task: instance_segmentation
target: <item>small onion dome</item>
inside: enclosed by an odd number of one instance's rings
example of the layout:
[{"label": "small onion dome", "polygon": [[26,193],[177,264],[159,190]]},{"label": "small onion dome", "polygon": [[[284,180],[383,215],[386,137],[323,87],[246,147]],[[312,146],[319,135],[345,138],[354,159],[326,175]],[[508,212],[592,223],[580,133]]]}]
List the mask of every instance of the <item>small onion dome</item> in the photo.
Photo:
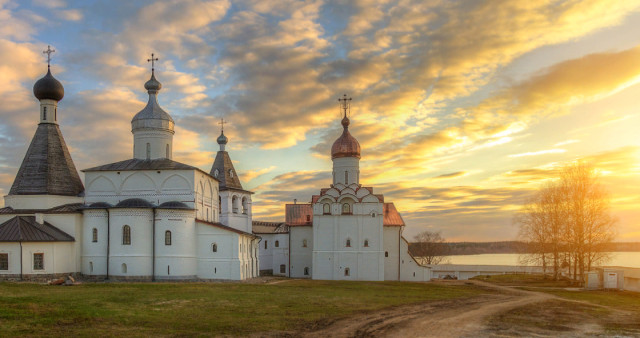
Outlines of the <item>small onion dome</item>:
[{"label": "small onion dome", "polygon": [[164,130],[173,133],[174,131],[174,121],[168,113],[161,108],[157,100],[157,93],[162,87],[161,83],[157,80],[152,72],[151,78],[145,83],[145,89],[147,89],[149,96],[148,102],[144,109],[137,113],[133,118],[131,122],[132,124],[132,132],[141,129],[149,129]]},{"label": "small onion dome", "polygon": [[333,144],[331,150],[331,155],[332,159],[344,157],[353,157],[360,158],[360,153],[361,149],[359,144],[357,140],[349,133],[348,128],[350,123],[349,119],[345,116],[341,122],[344,129],[342,134]]},{"label": "small onion dome", "polygon": [[110,204],[106,202],[95,202],[84,208],[87,209],[104,209],[111,208],[114,207]]},{"label": "small onion dome", "polygon": [[146,82],[144,86],[147,91],[152,91],[156,92],[160,90],[162,87],[161,83],[155,79],[154,73],[152,73],[152,75],[150,79]]},{"label": "small onion dome", "polygon": [[162,203],[157,207],[160,209],[179,209],[188,210],[192,210],[194,209],[189,207],[189,206],[182,202],[176,201],[170,201]]},{"label": "small onion dome", "polygon": [[228,139],[224,134],[222,131],[221,134],[217,139],[217,143],[220,145],[226,145],[228,143]]},{"label": "small onion dome", "polygon": [[121,208],[153,208],[154,206],[153,204],[143,199],[139,198],[129,198],[131,199],[127,199],[123,200],[116,205],[116,207]]},{"label": "small onion dome", "polygon": [[40,79],[34,84],[33,88],[33,92],[35,96],[38,100],[50,99],[51,100],[60,101],[64,96],[64,89],[62,85],[58,80],[54,78],[49,69],[46,75]]}]

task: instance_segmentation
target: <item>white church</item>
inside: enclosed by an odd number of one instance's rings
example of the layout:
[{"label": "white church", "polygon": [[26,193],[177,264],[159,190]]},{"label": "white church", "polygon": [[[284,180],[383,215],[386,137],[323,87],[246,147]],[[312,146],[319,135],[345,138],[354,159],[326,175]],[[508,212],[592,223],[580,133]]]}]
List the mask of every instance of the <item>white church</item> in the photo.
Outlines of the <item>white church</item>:
[{"label": "white church", "polygon": [[39,280],[73,274],[89,280],[243,280],[259,276],[260,272],[291,277],[336,280],[431,280],[430,268],[419,265],[408,252],[408,243],[402,236],[404,221],[392,203],[385,202],[383,196],[360,184],[360,144],[349,132],[348,103],[346,96],[341,103],[345,113],[342,123],[344,130],[331,149],[333,164],[333,183],[305,203],[286,204],[285,223],[252,221],[251,191],[244,190],[226,148],[228,140],[223,129],[217,141],[220,146],[210,172],[172,160],[174,121],[160,106],[157,97],[162,87],[152,66],[151,78],[144,84],[149,96],[148,104],[132,118],[133,158],[84,169],[84,186],[72,160],[58,124],[57,105],[64,95],[64,87],[52,76],[49,65],[48,73],[34,84],[33,93],[40,102],[39,121],[36,131],[0,213],[0,279]]}]

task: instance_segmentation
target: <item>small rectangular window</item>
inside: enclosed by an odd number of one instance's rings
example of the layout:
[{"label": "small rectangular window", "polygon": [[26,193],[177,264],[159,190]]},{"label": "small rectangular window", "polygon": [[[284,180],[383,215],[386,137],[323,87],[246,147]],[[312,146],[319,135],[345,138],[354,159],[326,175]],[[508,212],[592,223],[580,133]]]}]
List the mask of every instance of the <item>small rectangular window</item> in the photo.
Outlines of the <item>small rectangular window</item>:
[{"label": "small rectangular window", "polygon": [[36,270],[44,270],[44,254],[42,253],[34,253],[33,256],[33,269]]},{"label": "small rectangular window", "polygon": [[282,264],[281,266],[280,264],[280,273],[286,273],[286,265]]},{"label": "small rectangular window", "polygon": [[6,253],[0,253],[0,270],[8,270],[8,254]]}]

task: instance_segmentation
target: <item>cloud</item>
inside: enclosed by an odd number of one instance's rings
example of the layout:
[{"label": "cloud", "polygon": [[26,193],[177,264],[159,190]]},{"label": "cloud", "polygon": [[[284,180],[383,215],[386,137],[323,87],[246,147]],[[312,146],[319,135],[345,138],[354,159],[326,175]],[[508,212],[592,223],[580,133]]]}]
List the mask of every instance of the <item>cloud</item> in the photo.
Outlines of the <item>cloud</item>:
[{"label": "cloud", "polygon": [[550,149],[548,150],[542,150],[533,152],[529,152],[509,155],[509,157],[514,158],[529,156],[535,156],[551,154],[559,154],[566,153],[566,149]]},{"label": "cloud", "polygon": [[449,174],[443,174],[435,177],[433,178],[440,179],[444,179],[460,177],[466,175],[467,173],[463,171],[458,171],[460,172],[447,173]]},{"label": "cloud", "polygon": [[61,19],[69,21],[79,21],[83,19],[83,14],[80,10],[76,9],[69,9],[67,10],[56,10],[54,11],[55,15]]}]

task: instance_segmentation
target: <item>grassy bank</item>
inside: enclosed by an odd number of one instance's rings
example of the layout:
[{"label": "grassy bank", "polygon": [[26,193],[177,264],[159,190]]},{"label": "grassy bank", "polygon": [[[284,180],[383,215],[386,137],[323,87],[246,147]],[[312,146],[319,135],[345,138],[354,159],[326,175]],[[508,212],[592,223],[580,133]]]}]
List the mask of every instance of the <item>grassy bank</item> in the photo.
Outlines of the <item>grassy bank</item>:
[{"label": "grassy bank", "polygon": [[71,287],[49,286],[33,284],[0,283],[0,330],[3,336],[30,335],[66,335],[97,336],[131,334],[142,336],[155,335],[188,335],[207,334],[244,335],[256,332],[304,329],[315,321],[342,317],[353,313],[404,304],[470,297],[489,292],[471,285],[443,285],[428,283],[309,281],[311,280],[286,280],[273,284],[221,283],[135,283],[87,284]]}]

